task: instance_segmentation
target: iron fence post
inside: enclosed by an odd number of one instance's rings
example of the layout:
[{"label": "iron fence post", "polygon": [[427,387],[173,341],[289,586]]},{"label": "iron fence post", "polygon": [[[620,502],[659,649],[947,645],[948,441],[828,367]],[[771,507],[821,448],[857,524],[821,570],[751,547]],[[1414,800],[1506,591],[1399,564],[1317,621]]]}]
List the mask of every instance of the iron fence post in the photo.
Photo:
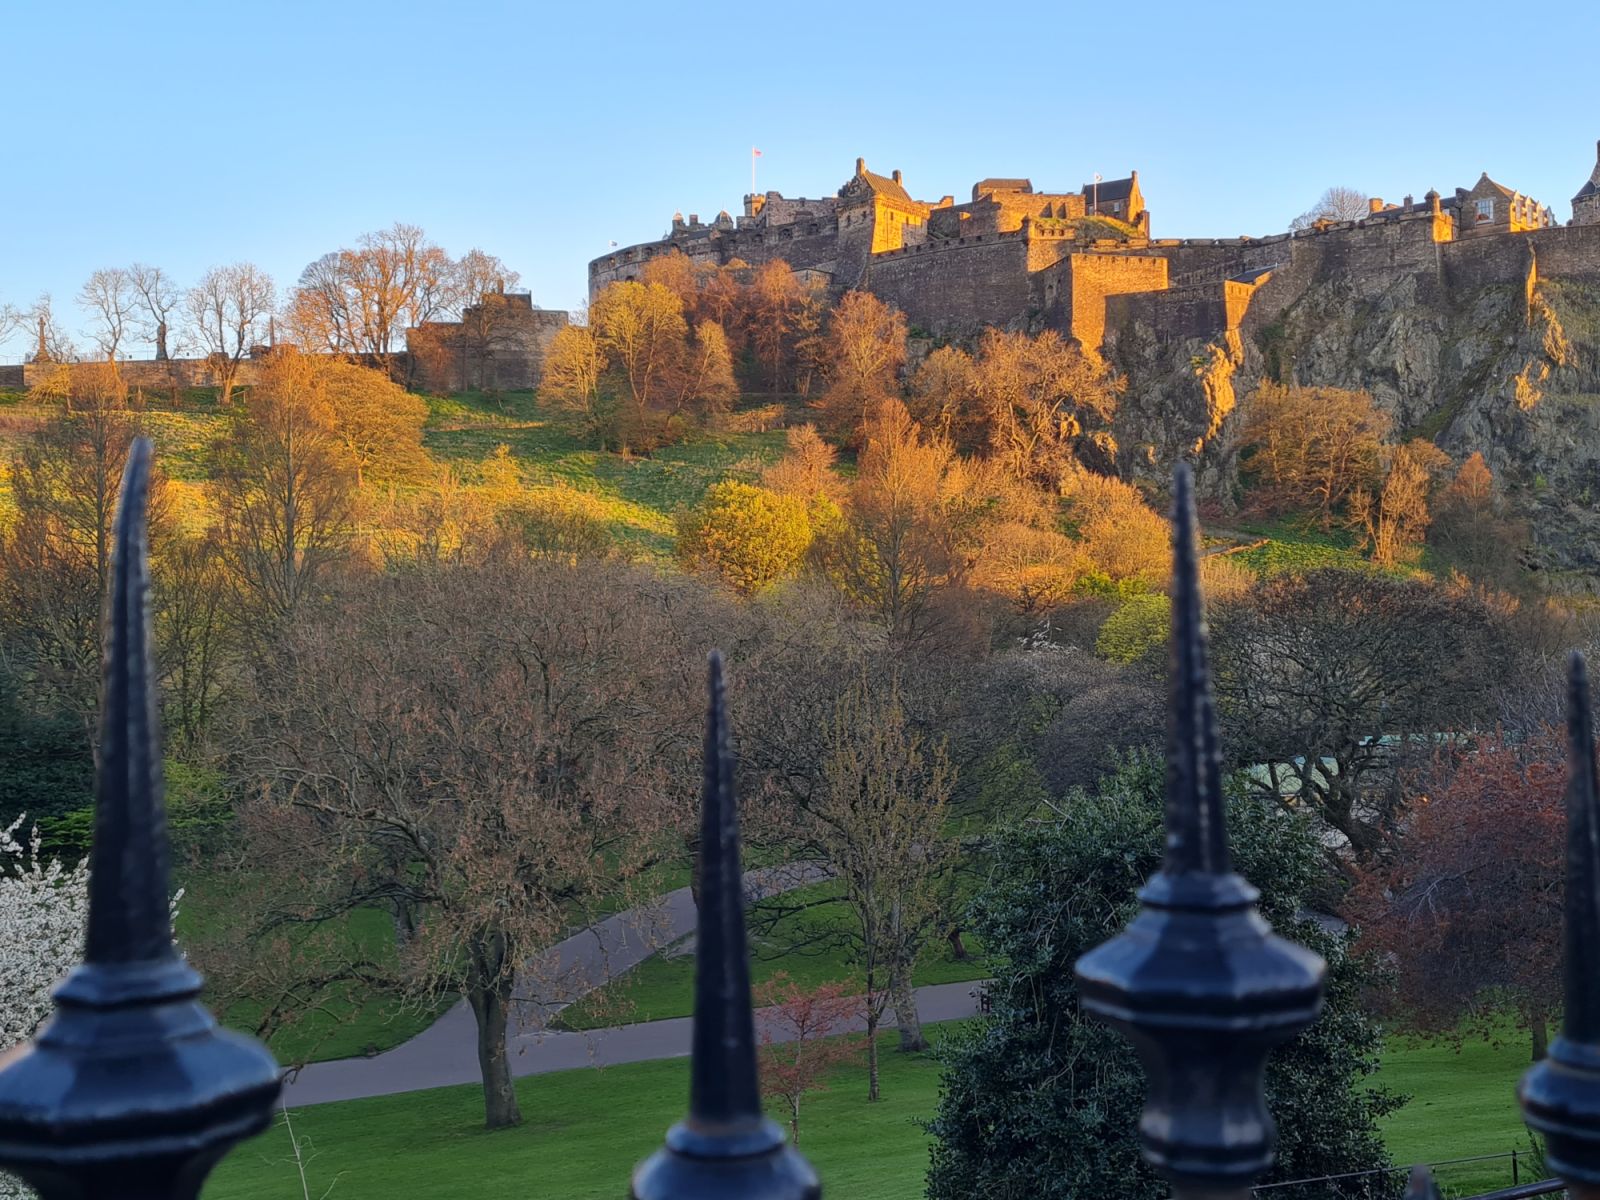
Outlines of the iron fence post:
[{"label": "iron fence post", "polygon": [[764,1114],[759,1091],[732,754],[721,655],[713,651],[708,666],[709,700],[705,734],[701,841],[702,873],[695,953],[695,987],[689,1113],[667,1133],[665,1146],[638,1167],[631,1182],[633,1200],[820,1200],[821,1186],[809,1162],[787,1140],[784,1131]]},{"label": "iron fence post", "polygon": [[1133,1042],[1150,1081],[1139,1130],[1143,1156],[1183,1200],[1231,1200],[1248,1196],[1251,1182],[1272,1163],[1275,1130],[1264,1101],[1263,1076],[1267,1051],[1309,1026],[1320,1012],[1326,964],[1309,950],[1275,936],[1256,908],[1257,890],[1232,870],[1225,828],[1219,751],[1198,575],[1197,535],[1191,470],[1180,464],[1174,480],[1170,711],[1167,754],[1166,853],[1162,869],[1140,890],[1141,910],[1122,934],[1079,958],[1075,968],[1084,1010],[1111,1024]]},{"label": "iron fence post", "polygon": [[116,515],[111,592],[106,618],[94,836],[90,853],[89,906],[84,961],[55,989],[55,1014],[30,1042],[9,1054],[0,1076],[0,1166],[21,1176],[47,1200],[188,1200],[197,1195],[208,1171],[236,1142],[266,1128],[281,1084],[277,1066],[259,1042],[221,1029],[196,999],[202,981],[172,943],[168,855],[152,644],[146,517],[152,454],[150,442],[140,437],[130,450]]}]

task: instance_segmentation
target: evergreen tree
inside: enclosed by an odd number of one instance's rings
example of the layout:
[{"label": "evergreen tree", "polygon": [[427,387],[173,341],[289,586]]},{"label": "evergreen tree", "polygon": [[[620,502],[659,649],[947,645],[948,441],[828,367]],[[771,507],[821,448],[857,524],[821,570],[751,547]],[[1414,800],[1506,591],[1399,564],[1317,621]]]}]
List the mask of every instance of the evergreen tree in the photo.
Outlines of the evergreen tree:
[{"label": "evergreen tree", "polygon": [[[1137,910],[1136,889],[1161,865],[1163,780],[1159,763],[1137,758],[1103,781],[1096,794],[1073,793],[1060,823],[1027,825],[1000,836],[992,860],[1000,866],[973,903],[970,927],[1000,964],[990,990],[993,1015],[945,1041],[940,1106],[927,1128],[934,1136],[928,1194],[931,1200],[1095,1197],[1099,1200],[1144,1200],[1166,1190],[1140,1158],[1135,1131],[1144,1096],[1144,1075],[1130,1046],[1113,1030],[1081,1013],[1072,968],[1078,956],[1121,929]],[[1364,1082],[1378,1065],[1381,1031],[1360,1007],[1363,993],[1378,981],[1374,966],[1348,951],[1354,934],[1331,934],[1300,914],[1300,900],[1322,871],[1319,848],[1298,819],[1248,798],[1234,787],[1228,815],[1236,868],[1261,889],[1261,912],[1279,932],[1317,950],[1330,964],[1326,1009],[1314,1028],[1272,1054],[1265,1082],[1269,1104],[1279,1127],[1279,1154],[1270,1179],[1284,1180],[1391,1167],[1376,1122],[1404,1100]],[[1340,1182],[1344,1199],[1397,1195],[1400,1176],[1393,1174]]]}]

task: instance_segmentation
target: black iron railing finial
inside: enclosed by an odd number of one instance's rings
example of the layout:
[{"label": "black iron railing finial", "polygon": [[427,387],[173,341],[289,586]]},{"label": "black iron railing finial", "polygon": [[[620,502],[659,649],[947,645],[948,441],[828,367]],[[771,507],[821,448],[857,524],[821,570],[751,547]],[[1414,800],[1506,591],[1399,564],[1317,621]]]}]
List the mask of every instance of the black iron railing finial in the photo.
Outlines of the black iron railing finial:
[{"label": "black iron railing finial", "polygon": [[114,532],[113,574],[105,635],[100,738],[85,961],[55,990],[55,1014],[32,1041],[8,1055],[0,1076],[0,1166],[22,1176],[48,1200],[187,1200],[197,1195],[209,1168],[236,1142],[267,1127],[280,1086],[278,1068],[263,1046],[220,1028],[196,999],[202,981],[173,946],[169,909],[170,886],[152,647],[146,516],[152,447],[144,438],[134,441],[125,470]]},{"label": "black iron railing finial", "polygon": [[1572,1194],[1600,1191],[1600,797],[1597,782],[1590,690],[1583,655],[1574,652],[1569,663],[1568,707],[1569,775],[1566,796],[1568,832],[1565,902],[1565,1000],[1562,1032],[1552,1042],[1545,1058],[1524,1075],[1517,1091],[1527,1124],[1545,1138],[1546,1163],[1552,1172],[1566,1181]]},{"label": "black iron railing finial", "polygon": [[636,1170],[631,1190],[635,1200],[816,1200],[821,1194],[816,1174],[803,1156],[787,1143],[783,1130],[763,1113],[758,1083],[732,755],[720,653],[712,652],[708,669],[709,701],[705,735],[700,891],[689,1114],[667,1133],[666,1145]]},{"label": "black iron railing finial", "polygon": [[1266,1053],[1311,1024],[1320,1012],[1325,963],[1310,951],[1275,936],[1254,906],[1259,893],[1229,867],[1218,744],[1198,575],[1198,548],[1191,473],[1181,464],[1174,480],[1171,670],[1166,813],[1166,852],[1163,867],[1140,891],[1141,911],[1122,934],[1084,955],[1075,966],[1083,1008],[1125,1034],[1138,1051],[1150,1081],[1139,1133],[1143,1155],[1179,1194],[1240,1195],[1271,1162],[1275,1131],[1262,1094]]}]

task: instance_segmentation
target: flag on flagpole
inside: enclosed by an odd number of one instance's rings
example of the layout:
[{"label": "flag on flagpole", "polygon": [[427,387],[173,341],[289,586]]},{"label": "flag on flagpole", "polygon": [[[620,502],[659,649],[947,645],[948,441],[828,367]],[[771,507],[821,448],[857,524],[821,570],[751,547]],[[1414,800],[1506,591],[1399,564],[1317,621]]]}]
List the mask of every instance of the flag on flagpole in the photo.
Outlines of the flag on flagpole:
[{"label": "flag on flagpole", "polygon": [[752,147],[752,157],[762,157],[762,151],[756,148]]},{"label": "flag on flagpole", "polygon": [[1103,181],[1103,176],[1099,173],[1095,173],[1093,177],[1093,181],[1097,183]]}]

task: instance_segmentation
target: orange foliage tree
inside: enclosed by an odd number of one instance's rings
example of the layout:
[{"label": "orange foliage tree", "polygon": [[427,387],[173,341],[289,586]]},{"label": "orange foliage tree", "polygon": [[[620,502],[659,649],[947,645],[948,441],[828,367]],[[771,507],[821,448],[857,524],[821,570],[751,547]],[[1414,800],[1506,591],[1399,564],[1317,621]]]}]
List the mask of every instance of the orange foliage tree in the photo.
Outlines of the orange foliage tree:
[{"label": "orange foliage tree", "polygon": [[827,1078],[836,1068],[858,1060],[863,1049],[858,1038],[842,1036],[862,1014],[862,997],[850,993],[849,981],[831,981],[807,988],[780,971],[755,987],[761,1047],[761,1086],[764,1096],[785,1106],[793,1142],[799,1143],[802,1099],[810,1093],[827,1090]]},{"label": "orange foliage tree", "polygon": [[1426,1032],[1454,1034],[1475,1030],[1492,1037],[1506,1008],[1514,1010],[1531,1032],[1533,1058],[1544,1055],[1548,1018],[1559,1009],[1565,814],[1563,799],[1566,775],[1561,738],[1549,730],[1521,746],[1496,740],[1460,757],[1416,803],[1396,854],[1361,877],[1354,897],[1366,940],[1398,966],[1400,1011],[1404,1018]]}]

